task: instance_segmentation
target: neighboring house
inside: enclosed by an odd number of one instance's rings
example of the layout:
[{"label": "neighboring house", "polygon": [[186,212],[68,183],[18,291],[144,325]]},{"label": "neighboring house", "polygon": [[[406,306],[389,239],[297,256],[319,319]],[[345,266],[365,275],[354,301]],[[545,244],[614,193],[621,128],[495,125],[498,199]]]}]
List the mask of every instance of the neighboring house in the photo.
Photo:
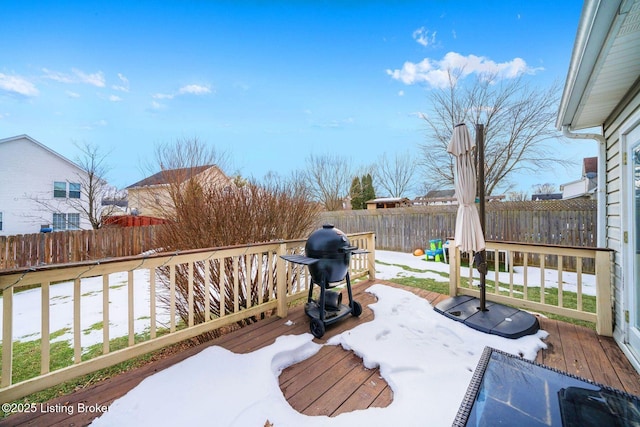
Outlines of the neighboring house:
[{"label": "neighboring house", "polygon": [[37,233],[42,229],[55,231],[92,228],[83,213],[81,205],[86,207],[81,184],[88,181],[86,172],[79,166],[25,134],[0,140],[0,236]]},{"label": "neighboring house", "polygon": [[160,218],[166,216],[167,210],[173,203],[170,196],[171,185],[181,185],[193,178],[203,186],[233,187],[233,179],[228,177],[215,165],[206,165],[196,167],[165,170],[148,177],[127,187],[129,209],[132,214]]},{"label": "neighboring house", "polygon": [[412,202],[407,198],[377,198],[366,202],[367,209],[370,210],[381,209],[403,207],[408,207],[412,206]]},{"label": "neighboring house", "polygon": [[532,202],[533,201],[552,200],[559,200],[563,198],[563,194],[561,193],[541,193],[537,194],[533,194],[531,197]]},{"label": "neighboring house", "polygon": [[419,206],[434,205],[453,204],[457,204],[457,200],[455,197],[455,190],[430,190],[426,195],[417,197],[413,202],[413,204]]},{"label": "neighboring house", "polygon": [[582,179],[560,185],[563,199],[584,198],[595,198],[597,187],[597,157],[583,158]]},{"label": "neighboring house", "polygon": [[[636,369],[640,372],[640,27],[640,0],[585,0],[556,124],[566,137],[588,140],[584,144],[593,144],[593,139],[599,144],[598,165],[598,246],[613,250],[614,338]],[[576,131],[598,127],[599,133],[573,133]]]},{"label": "neighboring house", "polygon": [[[458,201],[455,195],[455,190],[431,190],[424,196],[420,196],[412,201],[412,206],[444,205],[457,205]],[[491,202],[502,201],[507,197],[504,195],[488,196],[485,196],[486,202]]]}]

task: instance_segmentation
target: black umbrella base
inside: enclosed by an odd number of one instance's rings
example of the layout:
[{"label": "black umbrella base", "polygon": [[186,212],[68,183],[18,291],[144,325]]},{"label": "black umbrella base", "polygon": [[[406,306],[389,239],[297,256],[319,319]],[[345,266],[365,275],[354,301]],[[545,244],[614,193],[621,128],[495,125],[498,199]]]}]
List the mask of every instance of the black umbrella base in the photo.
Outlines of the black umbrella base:
[{"label": "black umbrella base", "polygon": [[534,334],[540,329],[538,319],[533,315],[515,308],[492,302],[486,301],[485,311],[480,311],[480,299],[470,296],[462,295],[449,298],[434,306],[434,310],[451,319],[461,322],[470,327],[479,331],[512,339],[516,339],[526,335]]}]

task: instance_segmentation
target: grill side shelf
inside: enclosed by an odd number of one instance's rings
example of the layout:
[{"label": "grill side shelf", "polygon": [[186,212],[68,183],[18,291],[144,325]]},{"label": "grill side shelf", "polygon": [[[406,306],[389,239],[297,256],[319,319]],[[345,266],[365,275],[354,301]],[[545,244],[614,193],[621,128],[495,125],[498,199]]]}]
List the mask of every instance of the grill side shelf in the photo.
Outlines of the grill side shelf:
[{"label": "grill side shelf", "polygon": [[280,257],[290,262],[298,264],[309,265],[313,264],[319,261],[320,260],[316,258],[312,258],[301,255],[284,255]]}]

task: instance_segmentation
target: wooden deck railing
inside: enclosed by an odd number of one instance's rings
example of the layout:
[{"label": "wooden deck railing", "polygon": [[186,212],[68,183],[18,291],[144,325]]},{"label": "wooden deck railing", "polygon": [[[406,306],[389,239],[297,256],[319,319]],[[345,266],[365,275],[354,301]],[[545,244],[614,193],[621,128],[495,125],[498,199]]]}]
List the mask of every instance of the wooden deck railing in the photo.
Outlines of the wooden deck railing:
[{"label": "wooden deck railing", "polygon": [[[309,287],[309,278],[307,268],[284,261],[279,255],[302,253],[305,240],[297,240],[262,244],[154,254],[0,272],[0,289],[2,293],[2,367],[0,381],[0,403],[8,402],[79,376],[99,370],[177,342],[271,311],[282,317],[286,316],[288,303],[307,294]],[[40,374],[30,378],[12,382],[14,360],[14,326],[18,320],[14,312],[14,294],[26,286],[39,288],[41,309],[40,346]],[[72,299],[73,359],[71,365],[51,371],[51,290],[63,282],[73,282]],[[89,295],[82,292],[82,279],[97,278],[102,281],[102,354],[89,360],[83,360],[82,330],[83,302]],[[109,298],[112,285],[110,275],[126,272],[128,344],[124,349],[110,351],[110,324],[116,321],[112,316],[116,309]],[[351,244],[370,252],[352,256],[351,280],[365,276],[375,278],[375,239],[372,233],[349,234]],[[134,324],[137,319],[133,303],[140,298],[141,287],[150,301],[148,309],[148,337],[142,341],[136,335]],[[177,300],[189,309],[186,320],[179,321]],[[161,330],[157,328],[161,311],[169,319]],[[148,272],[148,281],[137,280],[135,272]],[[186,286],[187,292],[180,294],[176,289],[178,281]],[[212,294],[216,296],[219,306],[212,307],[210,301]],[[210,277],[219,277],[218,283],[212,283]],[[198,309],[205,316],[194,316]]]},{"label": "wooden deck railing", "polygon": [[[528,310],[546,312],[595,323],[597,334],[611,337],[613,332],[612,301],[612,274],[613,252],[606,249],[580,248],[550,245],[540,245],[486,241],[489,272],[486,275],[486,300],[507,304]],[[474,268],[465,270],[466,275],[461,273],[460,258],[460,251],[452,245],[449,249],[450,259],[450,295],[464,294],[479,297],[479,272]],[[585,280],[586,274],[582,268],[587,264],[595,271],[595,296],[585,292]],[[567,290],[568,284],[575,285],[575,289]],[[547,268],[546,263],[552,264],[554,268]],[[521,260],[514,267],[514,259]],[[567,269],[567,265],[576,268]],[[501,265],[504,271],[500,272]],[[522,278],[516,281],[515,277]]]}]

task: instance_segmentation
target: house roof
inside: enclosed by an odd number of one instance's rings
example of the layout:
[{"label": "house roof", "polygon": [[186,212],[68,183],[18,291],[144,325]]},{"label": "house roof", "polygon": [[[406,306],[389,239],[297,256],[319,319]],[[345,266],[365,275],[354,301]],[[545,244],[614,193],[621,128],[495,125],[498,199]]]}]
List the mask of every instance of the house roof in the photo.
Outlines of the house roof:
[{"label": "house roof", "polygon": [[452,189],[448,190],[431,190],[423,197],[429,199],[433,198],[437,198],[454,197],[455,195],[455,190]]},{"label": "house roof", "polygon": [[187,168],[181,168],[161,171],[127,187],[127,189],[138,187],[161,185],[165,185],[175,181],[175,179],[179,179],[183,182],[211,168],[216,168],[222,175],[222,172],[214,165],[202,165],[204,166],[199,166]]},{"label": "house roof", "polygon": [[530,199],[534,201],[539,200],[555,200],[562,199],[562,193],[544,193],[542,194],[533,194]]},{"label": "house roof", "polygon": [[382,203],[403,202],[409,202],[411,201],[407,198],[399,197],[389,197],[385,198],[378,198],[370,200],[366,202],[367,204],[376,203]]},{"label": "house roof", "polygon": [[21,134],[23,135],[19,135],[2,139],[0,139],[0,145],[6,143],[19,140],[24,139],[39,147],[62,160],[80,171],[85,172],[83,168],[74,162],[65,157],[41,143],[26,134]]},{"label": "house roof", "polygon": [[601,126],[614,111],[620,102],[637,80],[640,72],[640,0],[585,0],[579,23],[569,68],[556,123],[558,129],[568,126],[572,130]]}]

